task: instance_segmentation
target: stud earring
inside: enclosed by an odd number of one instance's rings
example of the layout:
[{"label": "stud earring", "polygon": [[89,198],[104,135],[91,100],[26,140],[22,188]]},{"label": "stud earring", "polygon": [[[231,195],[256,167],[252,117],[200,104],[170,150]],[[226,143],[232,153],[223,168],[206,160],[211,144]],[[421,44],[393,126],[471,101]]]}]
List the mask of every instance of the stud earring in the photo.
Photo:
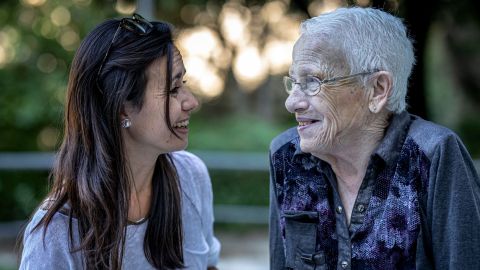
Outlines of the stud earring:
[{"label": "stud earring", "polygon": [[124,118],[121,122],[121,127],[124,128],[129,128],[131,125],[131,120],[127,118],[125,120]]},{"label": "stud earring", "polygon": [[372,113],[376,113],[377,109],[376,105],[375,104],[371,104],[370,109],[370,110]]}]

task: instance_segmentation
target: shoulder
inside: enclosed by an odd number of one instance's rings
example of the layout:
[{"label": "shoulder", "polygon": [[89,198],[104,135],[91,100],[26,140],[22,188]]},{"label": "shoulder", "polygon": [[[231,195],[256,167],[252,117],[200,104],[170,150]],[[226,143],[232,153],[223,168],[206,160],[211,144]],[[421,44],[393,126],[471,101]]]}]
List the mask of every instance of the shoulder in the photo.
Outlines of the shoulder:
[{"label": "shoulder", "polygon": [[437,153],[440,151],[444,151],[451,147],[459,149],[463,149],[464,148],[463,144],[458,136],[451,130],[446,127],[437,124],[432,122],[428,121],[416,116],[412,116],[413,119],[409,130],[408,135],[430,159]]},{"label": "shoulder", "polygon": [[[68,218],[66,215],[57,212],[53,216],[46,231],[46,237],[53,237],[65,234],[68,234],[67,229],[68,231]],[[25,237],[29,236],[39,234],[37,233],[43,234],[43,229],[44,231],[43,225],[37,229],[35,229],[39,223],[43,218],[47,212],[45,209],[40,208],[36,211],[27,225],[25,232]]]},{"label": "shoulder", "polygon": [[202,160],[197,156],[189,152],[185,151],[172,152],[171,156],[174,164],[180,177],[185,177],[187,176],[192,177],[196,177],[208,175],[208,171],[206,166]]},{"label": "shoulder", "polygon": [[[35,212],[24,232],[22,257],[20,269],[28,269],[33,266],[37,269],[60,269],[71,268],[76,269],[75,265],[81,265],[81,260],[78,254],[70,252],[72,246],[79,243],[71,244],[68,229],[69,217],[60,213],[55,213],[52,218],[46,230],[44,226],[36,228],[39,223],[46,214],[46,210],[40,209]],[[78,240],[78,234],[75,224],[72,226],[74,238]]]},{"label": "shoulder", "polygon": [[211,180],[207,168],[201,159],[192,153],[185,151],[178,151],[171,154],[172,159],[176,169],[183,194],[195,203],[199,203],[205,197],[211,197]]},{"label": "shoulder", "polygon": [[174,162],[175,166],[183,168],[188,168],[193,169],[191,168],[200,169],[206,169],[206,167],[203,161],[197,156],[187,151],[176,151],[178,152],[173,152],[171,155]]},{"label": "shoulder", "polygon": [[273,139],[270,145],[270,153],[273,154],[283,147],[285,145],[297,139],[298,139],[298,134],[297,129],[298,128],[294,127],[285,131]]}]

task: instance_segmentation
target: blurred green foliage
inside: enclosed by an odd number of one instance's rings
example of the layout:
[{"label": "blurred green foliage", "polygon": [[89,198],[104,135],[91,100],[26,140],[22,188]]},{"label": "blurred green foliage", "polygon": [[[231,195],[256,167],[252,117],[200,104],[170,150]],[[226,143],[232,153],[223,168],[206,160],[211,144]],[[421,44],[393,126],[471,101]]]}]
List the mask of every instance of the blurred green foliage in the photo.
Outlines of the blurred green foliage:
[{"label": "blurred green foliage", "polygon": [[233,204],[259,206],[267,206],[269,201],[269,176],[268,172],[255,172],[233,171],[211,171],[210,175],[212,179],[212,183],[214,194],[214,204]]},{"label": "blurred green foliage", "polygon": [[13,171],[0,171],[0,198],[2,198],[2,207],[0,207],[0,221],[17,220],[21,220],[27,218],[38,205],[40,201],[47,193],[47,184],[48,172]]},{"label": "blurred green foliage", "polygon": [[246,114],[220,115],[208,115],[200,113],[192,115],[192,120],[190,123],[189,149],[195,150],[197,149],[235,151],[247,151],[268,152],[269,142],[277,135],[287,128],[294,125],[294,119],[292,115],[292,121],[284,123],[274,123],[259,119],[258,116]]}]

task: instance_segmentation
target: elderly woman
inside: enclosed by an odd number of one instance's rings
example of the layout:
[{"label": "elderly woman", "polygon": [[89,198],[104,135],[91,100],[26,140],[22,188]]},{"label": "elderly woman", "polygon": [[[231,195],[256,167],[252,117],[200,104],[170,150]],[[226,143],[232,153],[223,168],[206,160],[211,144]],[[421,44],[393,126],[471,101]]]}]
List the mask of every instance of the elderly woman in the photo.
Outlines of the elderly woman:
[{"label": "elderly woman", "polygon": [[355,8],[343,8],[306,21],[301,25],[301,35],[293,49],[293,63],[284,82],[289,95],[285,105],[288,111],[295,114],[298,126],[285,132],[273,140],[271,147],[271,206],[270,227],[271,269],[480,269],[480,184],[470,156],[459,138],[451,131],[406,112],[406,96],[408,80],[414,61],[412,44],[400,19],[379,10]]}]

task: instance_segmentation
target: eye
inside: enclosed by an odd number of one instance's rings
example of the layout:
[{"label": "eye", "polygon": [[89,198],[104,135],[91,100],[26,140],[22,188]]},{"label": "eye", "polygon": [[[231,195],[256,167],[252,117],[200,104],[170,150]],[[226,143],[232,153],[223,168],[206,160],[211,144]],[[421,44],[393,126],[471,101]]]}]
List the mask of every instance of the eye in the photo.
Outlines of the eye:
[{"label": "eye", "polygon": [[320,82],[318,78],[311,76],[307,76],[305,82],[305,90],[310,93],[314,93],[320,86]]},{"label": "eye", "polygon": [[170,94],[168,95],[172,95],[176,96],[178,93],[180,88],[181,88],[180,86],[176,86],[172,88],[171,88],[168,93]]},{"label": "eye", "polygon": [[181,83],[178,83],[178,80],[177,83],[175,83],[174,87],[170,89],[168,93],[171,95],[177,95],[181,87],[182,87],[186,84],[187,80],[182,80]]}]

